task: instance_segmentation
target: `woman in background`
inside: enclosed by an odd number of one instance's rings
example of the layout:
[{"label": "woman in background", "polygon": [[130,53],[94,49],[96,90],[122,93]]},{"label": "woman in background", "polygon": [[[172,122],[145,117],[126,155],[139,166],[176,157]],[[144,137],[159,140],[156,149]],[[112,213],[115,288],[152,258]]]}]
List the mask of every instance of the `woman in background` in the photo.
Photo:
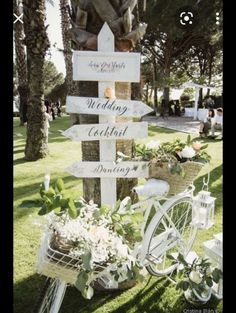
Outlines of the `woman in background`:
[{"label": "woman in background", "polygon": [[200,137],[202,137],[207,136],[212,126],[212,119],[214,118],[215,114],[214,109],[209,109],[208,112],[208,114],[204,121],[201,121],[200,126],[199,133]]}]

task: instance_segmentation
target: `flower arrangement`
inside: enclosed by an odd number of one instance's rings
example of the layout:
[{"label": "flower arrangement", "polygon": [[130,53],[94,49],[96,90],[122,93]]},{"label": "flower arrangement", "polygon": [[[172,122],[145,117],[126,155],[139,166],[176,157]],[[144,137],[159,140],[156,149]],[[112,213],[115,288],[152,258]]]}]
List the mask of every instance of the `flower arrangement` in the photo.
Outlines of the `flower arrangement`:
[{"label": "flower arrangement", "polygon": [[134,254],[136,243],[141,240],[140,227],[141,221],[143,217],[141,213],[138,213],[131,210],[131,203],[129,197],[122,201],[118,201],[113,209],[105,206],[99,207],[91,201],[87,202],[83,199],[75,200],[67,191],[62,180],[58,179],[55,183],[54,187],[51,187],[46,191],[42,185],[40,193],[42,200],[42,206],[39,212],[40,215],[48,214],[47,217],[48,227],[52,230],[54,240],[59,243],[58,248],[59,252],[64,245],[67,254],[73,258],[81,259],[81,267],[75,285],[86,299],[90,299],[93,295],[93,283],[100,277],[105,274],[118,283],[122,282],[128,279],[142,280],[142,276],[139,272],[139,268],[136,264]]},{"label": "flower arrangement", "polygon": [[[202,302],[209,300],[211,293],[211,288],[214,282],[219,284],[219,280],[222,278],[223,274],[221,270],[217,268],[212,266],[208,259],[199,258],[195,258],[192,263],[188,263],[185,259],[183,255],[179,252],[177,259],[180,265],[180,269],[178,271],[176,289],[179,290],[188,291],[192,296],[192,302],[195,298],[195,302],[201,302],[198,300],[202,300]],[[176,262],[176,258],[168,254],[168,258],[173,260],[173,262]]]},{"label": "flower arrangement", "polygon": [[170,142],[166,142],[152,141],[146,144],[141,145],[137,143],[134,148],[135,152],[135,159],[139,160],[148,161],[151,163],[156,163],[161,166],[164,163],[168,163],[171,174],[178,173],[184,176],[185,174],[180,164],[188,161],[192,161],[201,163],[205,163],[210,161],[210,157],[205,150],[208,146],[207,144],[203,145],[198,141],[192,140],[190,135],[188,135],[186,142],[182,141],[178,138]]}]

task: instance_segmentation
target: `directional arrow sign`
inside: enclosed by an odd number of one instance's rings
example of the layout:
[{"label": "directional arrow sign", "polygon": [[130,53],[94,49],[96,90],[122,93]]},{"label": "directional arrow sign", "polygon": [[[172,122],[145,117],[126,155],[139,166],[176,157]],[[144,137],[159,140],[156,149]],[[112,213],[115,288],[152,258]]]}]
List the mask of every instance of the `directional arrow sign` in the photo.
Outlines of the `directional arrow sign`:
[{"label": "directional arrow sign", "polygon": [[65,131],[64,130],[63,135],[73,140],[80,141],[84,141],[108,139],[112,140],[113,139],[124,139],[143,138],[147,137],[148,133],[148,122],[138,122],[136,123],[118,123],[96,124],[90,124],[74,125]]},{"label": "directional arrow sign", "polygon": [[93,114],[100,115],[111,115],[115,116],[136,117],[140,117],[146,115],[154,110],[141,101],[129,100],[116,100],[118,99],[111,100],[104,98],[82,97],[71,96],[67,96],[66,103],[66,112],[69,113]]},{"label": "directional arrow sign", "polygon": [[84,177],[93,177],[112,178],[116,177],[117,178],[132,178],[143,177],[147,178],[149,174],[148,162],[121,162],[117,163],[107,161],[109,162],[76,162],[67,168],[65,170],[69,173],[77,177],[83,178]]},{"label": "directional arrow sign", "polygon": [[73,51],[73,80],[96,81],[105,81],[136,82],[140,82],[140,53],[115,52],[91,51]]}]

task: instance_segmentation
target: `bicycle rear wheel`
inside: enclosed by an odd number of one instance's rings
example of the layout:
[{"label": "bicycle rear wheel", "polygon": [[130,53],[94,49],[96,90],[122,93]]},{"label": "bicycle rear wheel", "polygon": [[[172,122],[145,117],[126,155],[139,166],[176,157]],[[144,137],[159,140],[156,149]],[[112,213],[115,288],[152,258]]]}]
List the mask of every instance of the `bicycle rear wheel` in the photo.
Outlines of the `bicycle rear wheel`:
[{"label": "bicycle rear wheel", "polygon": [[192,199],[189,195],[184,197],[167,201],[156,214],[147,229],[147,233],[149,233],[147,254],[146,259],[149,263],[146,267],[150,274],[156,276],[162,276],[169,275],[178,265],[177,260],[173,265],[173,261],[167,258],[168,254],[176,257],[181,252],[185,257],[188,254],[194,242],[198,228],[192,224]]},{"label": "bicycle rear wheel", "polygon": [[40,296],[33,311],[33,313],[55,313],[59,312],[60,307],[66,290],[66,284],[65,282],[58,279],[48,278],[47,278],[46,282],[43,288]]}]

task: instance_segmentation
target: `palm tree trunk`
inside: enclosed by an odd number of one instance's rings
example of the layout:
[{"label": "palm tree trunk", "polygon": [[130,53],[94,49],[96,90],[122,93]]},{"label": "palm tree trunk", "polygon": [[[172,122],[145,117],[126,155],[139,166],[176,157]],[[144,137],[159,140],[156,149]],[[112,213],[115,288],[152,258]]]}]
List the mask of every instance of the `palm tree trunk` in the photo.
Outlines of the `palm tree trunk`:
[{"label": "palm tree trunk", "polygon": [[[14,36],[15,46],[16,62],[16,66],[18,77],[18,90],[20,102],[20,109],[19,107],[20,115],[20,125],[24,125],[23,124],[28,121],[26,116],[27,110],[28,90],[27,73],[26,56],[25,49],[23,43],[24,32],[23,29],[23,24],[19,21],[14,24]],[[20,16],[20,12],[19,7],[16,0],[14,0],[13,4],[14,6],[14,13],[18,16]]]},{"label": "palm tree trunk", "polygon": [[34,161],[44,157],[48,154],[48,133],[46,117],[44,113],[45,109],[44,102],[44,95],[43,72],[46,51],[50,46],[44,23],[46,18],[45,0],[37,0],[33,1],[29,0],[24,0],[24,17],[25,41],[27,48],[28,65],[29,65],[28,71],[29,77],[29,97],[27,117],[28,120],[27,125],[27,137],[25,151],[25,156],[26,160]]},{"label": "palm tree trunk", "polygon": [[[70,28],[70,19],[68,10],[69,8],[69,1],[67,0],[60,0],[61,23],[62,34],[62,38],[64,50],[63,53],[64,53],[64,57],[66,69],[66,80],[67,94],[73,96],[71,95],[77,96],[79,91],[78,84],[76,81],[73,81],[73,70],[72,59],[71,40],[68,32]],[[79,115],[77,114],[70,114],[71,122],[73,124],[79,124]]]}]

